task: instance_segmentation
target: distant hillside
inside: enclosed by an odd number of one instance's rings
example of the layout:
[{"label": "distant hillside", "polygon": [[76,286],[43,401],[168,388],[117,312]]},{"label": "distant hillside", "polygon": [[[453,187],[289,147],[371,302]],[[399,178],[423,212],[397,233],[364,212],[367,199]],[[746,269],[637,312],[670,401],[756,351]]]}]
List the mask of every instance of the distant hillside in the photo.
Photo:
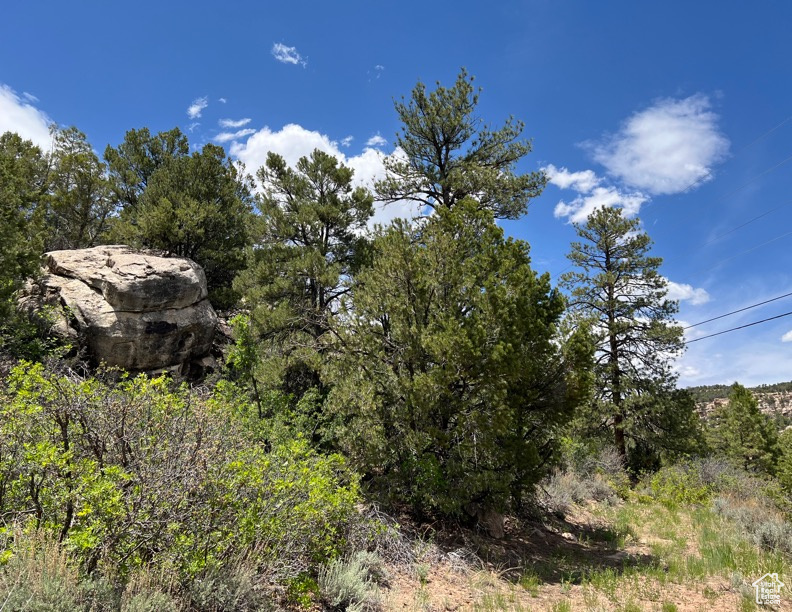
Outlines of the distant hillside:
[{"label": "distant hillside", "polygon": [[[780,430],[792,425],[792,381],[766,385],[760,385],[750,389],[758,401],[760,410],[774,419]],[[716,408],[727,403],[730,389],[730,385],[709,385],[688,388],[695,400],[698,409],[706,417]]]}]

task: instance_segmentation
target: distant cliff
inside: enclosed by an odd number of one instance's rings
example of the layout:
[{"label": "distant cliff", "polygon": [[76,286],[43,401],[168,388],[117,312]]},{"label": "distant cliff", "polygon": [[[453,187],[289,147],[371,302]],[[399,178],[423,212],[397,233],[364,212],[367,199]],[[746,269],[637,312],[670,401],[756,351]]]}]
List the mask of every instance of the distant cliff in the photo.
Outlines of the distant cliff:
[{"label": "distant cliff", "polygon": [[[787,382],[770,385],[763,385],[750,389],[757,401],[761,411],[777,421],[780,429],[792,425],[792,382]],[[711,386],[691,387],[687,389],[693,394],[698,411],[706,418],[718,407],[727,404],[730,389],[729,385],[715,385]]]}]

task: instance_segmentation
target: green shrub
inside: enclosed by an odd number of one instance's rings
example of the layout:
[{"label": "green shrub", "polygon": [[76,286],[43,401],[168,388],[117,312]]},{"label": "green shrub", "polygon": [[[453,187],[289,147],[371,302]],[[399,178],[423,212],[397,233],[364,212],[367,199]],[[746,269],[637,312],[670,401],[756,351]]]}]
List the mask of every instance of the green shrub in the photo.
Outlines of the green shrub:
[{"label": "green shrub", "polygon": [[[241,558],[249,561],[259,574],[255,583],[285,581],[347,552],[347,533],[357,517],[358,479],[340,455],[324,455],[312,450],[304,439],[295,439],[267,451],[238,419],[234,407],[222,396],[206,399],[183,388],[174,388],[167,379],[123,378],[116,384],[46,372],[42,366],[23,363],[13,370],[0,397],[0,516],[59,537],[86,574],[103,573],[122,585],[145,568],[170,574],[183,587],[193,584],[192,594],[209,608],[230,601],[250,602],[255,595],[253,584],[222,574]],[[154,590],[147,590],[134,605],[146,607],[148,601],[164,601]],[[214,605],[208,600],[205,586],[210,583],[218,586]],[[133,605],[131,591],[124,591],[125,603]]]},{"label": "green shrub", "polygon": [[380,602],[379,592],[370,574],[369,567],[371,558],[365,556],[357,555],[350,560],[335,559],[328,564],[321,567],[319,572],[318,583],[322,599],[331,609],[353,611],[375,610],[379,608]]},{"label": "green shrub", "polygon": [[681,505],[702,504],[709,502],[711,494],[711,487],[704,484],[696,471],[685,465],[677,465],[664,468],[651,476],[647,484],[650,495],[668,508],[674,508]]},{"label": "green shrub", "polygon": [[777,550],[792,555],[792,524],[784,520],[778,511],[769,506],[755,500],[749,505],[728,498],[720,497],[715,499],[713,505],[717,513],[733,521],[749,538],[757,546],[770,550]]},{"label": "green shrub", "polygon": [[78,569],[65,550],[49,535],[44,532],[38,532],[28,535],[18,532],[15,538],[13,553],[6,555],[7,561],[0,569],[0,610],[24,610],[34,612],[70,612],[81,609],[84,600],[79,583]]}]

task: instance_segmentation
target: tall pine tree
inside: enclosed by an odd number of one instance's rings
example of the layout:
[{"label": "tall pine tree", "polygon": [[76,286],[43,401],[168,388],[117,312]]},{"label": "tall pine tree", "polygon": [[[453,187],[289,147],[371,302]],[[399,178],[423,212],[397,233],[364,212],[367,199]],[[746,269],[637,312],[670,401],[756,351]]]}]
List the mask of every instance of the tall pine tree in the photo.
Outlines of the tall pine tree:
[{"label": "tall pine tree", "polygon": [[616,448],[625,462],[636,469],[644,468],[647,453],[657,453],[663,449],[682,450],[690,437],[685,431],[696,426],[691,403],[674,391],[676,378],[672,369],[673,359],[683,351],[682,329],[674,324],[673,316],[677,311],[677,302],[667,299],[667,280],[658,272],[662,259],[648,255],[652,243],[647,233],[640,231],[639,220],[625,218],[621,209],[607,207],[595,210],[584,225],[575,224],[575,228],[582,241],[573,243],[568,257],[577,269],[562,276],[562,284],[570,293],[570,309],[580,322],[590,325],[597,347],[595,358],[596,402],[587,417],[589,427],[609,429]]}]

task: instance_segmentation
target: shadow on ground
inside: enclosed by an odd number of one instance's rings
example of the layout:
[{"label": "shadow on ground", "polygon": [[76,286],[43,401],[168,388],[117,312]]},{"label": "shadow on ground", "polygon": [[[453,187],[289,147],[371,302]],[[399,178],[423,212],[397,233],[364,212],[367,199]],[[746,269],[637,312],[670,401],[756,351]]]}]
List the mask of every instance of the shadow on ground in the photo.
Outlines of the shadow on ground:
[{"label": "shadow on ground", "polygon": [[624,544],[631,534],[621,533],[610,526],[571,521],[552,516],[541,520],[507,520],[506,537],[501,540],[495,540],[478,531],[464,528],[453,530],[447,528],[435,533],[435,542],[445,553],[451,555],[460,550],[469,550],[479,558],[486,568],[496,572],[504,579],[517,584],[527,576],[535,576],[540,582],[548,584],[579,584],[587,577],[600,571],[610,570],[619,575],[629,568],[657,566],[660,562],[657,558]]}]

